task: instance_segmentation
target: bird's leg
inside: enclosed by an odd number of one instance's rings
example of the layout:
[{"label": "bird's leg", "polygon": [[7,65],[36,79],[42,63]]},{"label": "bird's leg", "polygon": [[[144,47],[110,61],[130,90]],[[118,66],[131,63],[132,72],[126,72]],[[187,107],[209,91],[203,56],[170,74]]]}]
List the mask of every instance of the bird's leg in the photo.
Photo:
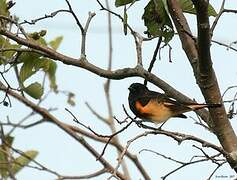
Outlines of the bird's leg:
[{"label": "bird's leg", "polygon": [[158,130],[162,130],[162,128],[167,121],[163,122],[158,128]]},{"label": "bird's leg", "polygon": [[136,120],[136,122],[137,126],[141,128],[142,126],[142,124],[143,120]]}]

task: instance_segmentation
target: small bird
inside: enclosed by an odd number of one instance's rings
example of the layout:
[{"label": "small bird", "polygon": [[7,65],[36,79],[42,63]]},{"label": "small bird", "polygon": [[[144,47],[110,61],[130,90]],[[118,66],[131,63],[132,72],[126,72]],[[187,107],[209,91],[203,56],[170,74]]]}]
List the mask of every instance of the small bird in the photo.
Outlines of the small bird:
[{"label": "small bird", "polygon": [[167,121],[168,119],[172,117],[187,118],[183,113],[200,109],[208,107],[209,108],[219,107],[222,105],[220,104],[213,104],[183,103],[172,99],[166,95],[154,91],[150,91],[145,85],[138,83],[132,83],[128,89],[130,90],[128,98],[130,108],[134,114],[138,117],[142,119],[149,120],[157,124]]}]

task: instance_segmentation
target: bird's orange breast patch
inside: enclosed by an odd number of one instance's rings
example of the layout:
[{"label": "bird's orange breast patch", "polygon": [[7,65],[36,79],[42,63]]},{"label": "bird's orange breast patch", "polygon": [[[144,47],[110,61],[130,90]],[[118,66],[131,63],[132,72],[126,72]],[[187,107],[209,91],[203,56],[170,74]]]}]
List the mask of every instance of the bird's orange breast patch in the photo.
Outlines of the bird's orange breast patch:
[{"label": "bird's orange breast patch", "polygon": [[166,111],[167,107],[166,109],[162,103],[156,103],[158,102],[154,100],[150,100],[145,106],[142,106],[141,102],[137,101],[136,100],[135,106],[138,111],[142,114],[148,114],[152,115],[154,114],[158,114],[162,113],[161,114],[165,111]]},{"label": "bird's orange breast patch", "polygon": [[142,114],[144,113],[148,113],[145,111],[147,111],[145,107],[143,107],[141,103],[138,101],[136,101],[135,104],[136,109]]}]

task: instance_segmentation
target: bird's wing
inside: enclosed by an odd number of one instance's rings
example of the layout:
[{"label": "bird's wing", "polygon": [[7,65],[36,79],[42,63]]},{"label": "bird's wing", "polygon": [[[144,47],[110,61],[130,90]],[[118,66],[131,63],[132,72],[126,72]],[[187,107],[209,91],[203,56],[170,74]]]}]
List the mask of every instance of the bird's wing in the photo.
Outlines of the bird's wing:
[{"label": "bird's wing", "polygon": [[179,102],[172,98],[164,94],[159,93],[154,91],[150,91],[150,92],[142,97],[143,101],[146,101],[146,103],[151,99],[156,99],[157,103],[161,103],[168,108],[173,112],[174,112],[174,116],[176,116],[188,111],[190,111],[193,109],[188,106],[180,102]]}]

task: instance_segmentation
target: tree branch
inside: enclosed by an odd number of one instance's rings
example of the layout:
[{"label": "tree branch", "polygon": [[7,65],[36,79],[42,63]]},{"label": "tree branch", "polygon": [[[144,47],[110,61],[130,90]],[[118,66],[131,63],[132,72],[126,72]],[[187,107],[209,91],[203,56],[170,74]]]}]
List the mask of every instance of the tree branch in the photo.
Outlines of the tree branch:
[{"label": "tree branch", "polygon": [[[213,71],[212,68],[212,64],[210,50],[210,29],[208,13],[208,7],[209,3],[208,3],[203,0],[202,0],[198,2],[197,1],[193,1],[194,4],[197,12],[197,16],[198,36],[198,49],[197,47],[198,53],[198,68],[200,79],[203,75],[204,76],[211,78],[211,75]],[[203,83],[202,82],[199,86],[203,85]],[[220,99],[215,99],[218,100]]]},{"label": "tree branch", "polygon": [[[114,79],[117,80],[132,77],[141,77],[148,80],[148,81],[153,83],[160,88],[168,95],[182,102],[193,103],[194,103],[194,101],[172,87],[164,81],[159,78],[153,74],[151,73],[150,73],[140,66],[136,66],[135,68],[126,68],[120,69],[113,71],[109,70],[105,70],[90,63],[85,59],[83,58],[79,59],[72,58],[57,52],[54,50],[50,48],[43,46],[40,45],[33,41],[29,41],[14,34],[8,31],[6,31],[0,28],[0,34],[1,34],[17,42],[18,43],[42,52],[42,55],[68,65],[71,65],[85,69],[99,76],[106,78]],[[208,122],[208,118],[209,116],[207,111],[203,109],[198,111],[197,112],[202,119],[206,122]]]},{"label": "tree branch", "polygon": [[[198,56],[199,78],[198,83],[201,90],[207,102],[211,103],[219,101],[220,103],[222,100],[222,98],[217,80],[215,74],[214,70],[212,67],[212,63],[210,51],[210,29],[208,13],[208,2],[202,0],[197,3],[197,1],[193,1],[197,12],[198,36]],[[212,118],[214,127],[213,128],[218,138],[225,150],[231,153],[233,159],[229,162],[237,173],[237,138],[231,125],[229,121],[224,107],[220,108],[210,109],[210,113]]]},{"label": "tree branch", "polygon": [[[88,144],[82,136],[78,136],[75,132],[63,123],[62,123],[55,117],[46,110],[47,109],[42,108],[30,101],[18,94],[13,91],[8,89],[1,81],[0,83],[0,90],[7,92],[7,93],[21,102],[42,116],[43,118],[56,125],[63,130],[77,141],[82,145],[97,159],[101,156],[100,155],[90,144]],[[107,170],[107,171],[111,173],[114,172],[114,169],[112,165],[102,157],[99,160],[99,161]],[[122,179],[127,179],[119,172],[117,172],[117,176]]]},{"label": "tree branch", "polygon": [[[108,139],[110,138],[103,138],[95,135],[77,127],[69,125],[66,125],[74,131],[85,136],[94,140],[97,141],[104,143],[108,143]],[[145,179],[149,179],[150,178],[143,166],[136,155],[131,153],[127,150],[125,154],[133,163],[134,161],[134,163],[137,168],[141,173]],[[124,150],[124,148],[119,142],[115,142],[115,140],[113,139],[109,142],[109,144],[114,146],[115,147],[121,152],[125,151]]]},{"label": "tree branch", "polygon": [[[189,60],[192,66],[194,74],[200,88],[205,99],[207,103],[218,103],[222,102],[221,96],[214,70],[212,68],[212,63],[210,53],[210,31],[208,15],[207,10],[208,2],[204,0],[198,1],[193,1],[197,12],[198,30],[198,45],[196,46],[195,42],[191,36],[190,38],[190,29],[184,16],[181,8],[177,1],[173,0],[168,0],[168,5],[171,16],[174,22],[184,49]],[[228,121],[224,106],[217,108],[209,109],[211,117],[208,123],[209,127],[214,131],[223,147],[227,152],[232,153],[232,159],[228,159],[228,161],[233,168],[237,171],[237,139],[233,129]],[[189,32],[188,34],[185,32]]]},{"label": "tree branch", "polygon": [[[108,112],[108,117],[106,122],[110,129],[113,134],[117,132],[116,131],[115,121],[113,117],[112,100],[111,101],[110,91],[111,79],[108,78],[105,83],[104,85],[104,89],[107,106]],[[113,57],[113,47],[112,28],[112,24],[111,13],[107,12],[108,30],[108,65],[107,70],[111,71],[112,67]],[[127,164],[126,164],[125,160],[122,160],[121,165],[122,163],[122,169],[124,173],[125,176],[129,179],[131,179],[130,174],[128,170]],[[116,136],[112,139],[114,140],[116,144],[120,144],[120,141],[118,136]],[[106,9],[110,10],[109,0],[104,1],[106,5]],[[117,151],[118,156],[120,156],[121,152],[118,148]]]}]

